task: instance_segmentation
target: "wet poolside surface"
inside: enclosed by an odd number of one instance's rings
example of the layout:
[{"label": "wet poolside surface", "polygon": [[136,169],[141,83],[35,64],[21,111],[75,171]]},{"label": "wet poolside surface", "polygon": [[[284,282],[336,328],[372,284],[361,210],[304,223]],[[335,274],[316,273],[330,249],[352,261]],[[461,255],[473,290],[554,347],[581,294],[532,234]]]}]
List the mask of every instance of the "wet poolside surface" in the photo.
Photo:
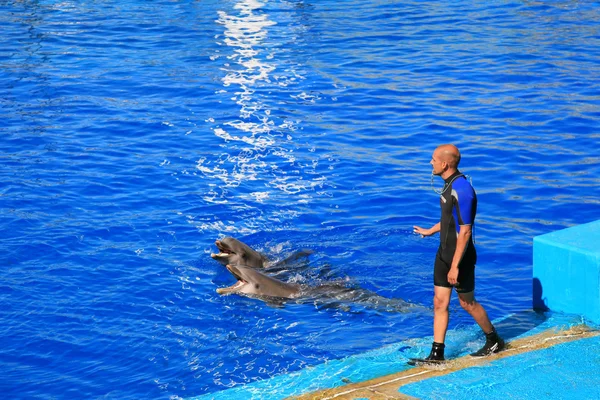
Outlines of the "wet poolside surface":
[{"label": "wet poolside surface", "polygon": [[[475,398],[498,399],[600,399],[600,337],[596,331],[594,336],[581,338],[570,342],[556,344],[550,347],[519,354],[460,370],[445,376],[432,378],[404,386],[400,389],[400,393],[422,399],[471,399]],[[556,335],[568,338],[569,332],[558,331]]]},{"label": "wet poolside surface", "polygon": [[451,398],[466,399],[478,398],[497,399],[511,398],[520,399],[547,398],[595,398],[600,391],[599,362],[600,333],[594,325],[583,324],[580,317],[551,313],[524,312],[496,322],[497,328],[507,340],[507,347],[503,352],[484,358],[475,358],[467,355],[483,343],[475,327],[449,332],[447,345],[452,358],[442,365],[410,367],[405,362],[411,357],[423,357],[423,351],[428,352],[430,338],[406,341],[374,351],[330,362],[298,372],[243,387],[193,398],[197,400],[214,399],[272,398],[277,399],[349,399],[368,398],[373,399],[398,398],[445,399]]}]

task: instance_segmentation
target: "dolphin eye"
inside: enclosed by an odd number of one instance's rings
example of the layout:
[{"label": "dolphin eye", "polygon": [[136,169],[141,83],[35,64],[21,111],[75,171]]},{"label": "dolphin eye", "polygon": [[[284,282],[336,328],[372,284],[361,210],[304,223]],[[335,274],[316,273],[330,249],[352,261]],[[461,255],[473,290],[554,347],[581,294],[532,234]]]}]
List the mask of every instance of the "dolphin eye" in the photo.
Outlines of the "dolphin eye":
[{"label": "dolphin eye", "polygon": [[255,288],[258,289],[259,289],[260,285],[259,284],[255,284]]}]

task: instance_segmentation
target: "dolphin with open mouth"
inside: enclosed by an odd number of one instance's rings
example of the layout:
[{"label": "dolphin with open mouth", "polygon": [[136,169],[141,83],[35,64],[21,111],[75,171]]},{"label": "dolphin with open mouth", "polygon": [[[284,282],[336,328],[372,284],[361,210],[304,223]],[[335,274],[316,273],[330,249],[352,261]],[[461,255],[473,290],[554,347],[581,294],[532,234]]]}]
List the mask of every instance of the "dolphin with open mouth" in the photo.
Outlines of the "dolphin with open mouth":
[{"label": "dolphin with open mouth", "polygon": [[211,257],[219,262],[223,265],[243,265],[255,268],[268,268],[272,272],[278,268],[284,268],[291,264],[297,263],[298,261],[307,257],[314,252],[308,249],[304,249],[295,252],[288,256],[283,260],[275,261],[271,263],[267,257],[253,249],[249,246],[241,241],[232,237],[226,237],[220,240],[216,240],[215,244],[219,250],[219,253],[212,253]]},{"label": "dolphin with open mouth", "polygon": [[399,298],[386,298],[366,289],[349,287],[342,282],[329,282],[315,286],[286,283],[270,276],[256,269],[241,265],[233,265],[229,264],[225,268],[236,278],[236,283],[231,286],[217,289],[216,292],[222,295],[237,294],[258,298],[272,305],[281,305],[286,299],[298,302],[309,302],[327,307],[334,307],[349,310],[351,303],[388,312],[394,312],[427,311],[425,307],[409,303]]},{"label": "dolphin with open mouth", "polygon": [[217,293],[225,295],[236,293],[262,297],[295,298],[301,295],[301,289],[299,285],[289,284],[271,277],[257,270],[244,265],[237,265],[227,264],[226,267],[231,274],[236,278],[237,282],[233,286],[222,288],[217,288]]},{"label": "dolphin with open mouth", "polygon": [[219,250],[219,253],[212,253],[211,257],[224,265],[243,265],[255,268],[264,268],[268,263],[268,259],[263,255],[244,243],[232,237],[226,237],[220,240],[216,240],[215,244]]}]

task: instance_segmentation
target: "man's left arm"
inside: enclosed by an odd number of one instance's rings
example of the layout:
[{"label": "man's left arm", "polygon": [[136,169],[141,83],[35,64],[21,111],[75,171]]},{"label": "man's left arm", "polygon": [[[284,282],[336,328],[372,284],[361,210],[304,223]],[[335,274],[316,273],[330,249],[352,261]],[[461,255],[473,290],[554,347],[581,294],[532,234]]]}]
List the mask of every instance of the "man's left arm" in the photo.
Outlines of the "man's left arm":
[{"label": "man's left arm", "polygon": [[458,284],[457,280],[459,271],[459,266],[464,254],[468,244],[470,238],[472,233],[472,225],[468,224],[469,225],[459,225],[459,231],[458,233],[456,247],[451,266],[450,270],[447,277],[448,281],[452,286]]}]

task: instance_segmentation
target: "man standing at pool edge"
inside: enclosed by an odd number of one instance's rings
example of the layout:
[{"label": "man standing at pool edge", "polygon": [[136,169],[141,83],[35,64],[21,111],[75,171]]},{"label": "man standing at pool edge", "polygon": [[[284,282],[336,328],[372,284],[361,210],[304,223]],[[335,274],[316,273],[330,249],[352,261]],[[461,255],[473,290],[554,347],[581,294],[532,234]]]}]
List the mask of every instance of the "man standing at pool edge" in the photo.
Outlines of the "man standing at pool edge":
[{"label": "man standing at pool edge", "polygon": [[471,315],[486,335],[486,343],[481,349],[470,355],[479,357],[498,352],[504,348],[504,341],[499,337],[489,319],[483,306],[477,302],[474,295],[475,281],[474,271],[477,256],[472,237],[472,230],[476,214],[477,202],[476,194],[470,183],[458,169],[461,156],[457,147],[451,144],[445,144],[436,148],[431,158],[432,173],[444,179],[445,184],[440,194],[441,218],[439,222],[428,230],[415,225],[413,231],[425,237],[440,232],[440,245],[437,252],[434,267],[434,340],[431,352],[423,361],[435,362],[444,360],[444,345],[449,319],[448,309],[453,287],[457,292],[461,306]]}]

